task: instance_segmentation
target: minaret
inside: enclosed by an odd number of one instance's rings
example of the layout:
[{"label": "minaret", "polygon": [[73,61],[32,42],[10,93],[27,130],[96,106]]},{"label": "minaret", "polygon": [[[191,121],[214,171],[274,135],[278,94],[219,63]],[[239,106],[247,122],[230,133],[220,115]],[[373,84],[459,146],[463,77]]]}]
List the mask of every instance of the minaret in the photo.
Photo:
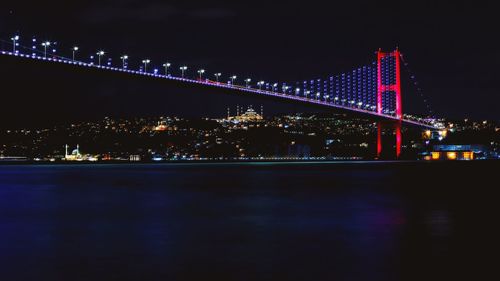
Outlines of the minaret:
[{"label": "minaret", "polygon": [[261,107],[261,117],[264,118],[264,108],[262,104]]},{"label": "minaret", "polygon": [[227,110],[227,120],[231,119],[230,118],[230,107],[228,107]]},{"label": "minaret", "polygon": [[65,148],[65,158],[69,157],[68,156],[68,146],[66,143]]},{"label": "minaret", "polygon": [[239,105],[237,105],[236,110],[236,116],[239,116],[240,114]]},{"label": "minaret", "polygon": [[77,144],[77,150],[76,148],[77,152],[78,157],[80,154],[79,148],[79,144]]}]

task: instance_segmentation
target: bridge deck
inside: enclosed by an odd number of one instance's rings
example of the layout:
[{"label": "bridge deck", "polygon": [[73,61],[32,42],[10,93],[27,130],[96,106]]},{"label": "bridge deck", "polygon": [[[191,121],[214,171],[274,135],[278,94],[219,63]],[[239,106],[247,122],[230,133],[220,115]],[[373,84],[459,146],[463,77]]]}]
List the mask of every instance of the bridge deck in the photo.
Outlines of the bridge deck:
[{"label": "bridge deck", "polygon": [[400,119],[395,116],[384,114],[380,114],[374,111],[364,109],[332,102],[311,98],[285,94],[272,91],[258,89],[208,80],[209,79],[199,80],[186,78],[145,72],[109,66],[101,66],[90,63],[87,63],[79,61],[74,61],[64,58],[55,58],[36,56],[10,52],[6,51],[1,51],[0,54],[3,55],[29,59],[67,64],[83,67],[90,67],[98,69],[109,70],[137,75],[148,76],[161,79],[165,79],[220,88],[229,89],[242,92],[251,93],[267,96],[275,97],[328,107],[350,111],[367,115],[380,119],[396,122],[400,122],[430,129],[438,129],[438,127],[434,124],[424,122],[420,120]]}]

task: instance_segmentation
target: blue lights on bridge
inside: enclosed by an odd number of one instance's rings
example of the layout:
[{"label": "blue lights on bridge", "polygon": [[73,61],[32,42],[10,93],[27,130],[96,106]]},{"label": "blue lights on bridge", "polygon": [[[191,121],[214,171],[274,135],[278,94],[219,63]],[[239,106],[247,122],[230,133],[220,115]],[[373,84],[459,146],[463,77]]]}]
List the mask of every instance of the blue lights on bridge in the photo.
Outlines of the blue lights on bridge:
[{"label": "blue lights on bridge", "polygon": [[[20,37],[16,35],[11,38],[13,46],[13,51],[1,51],[0,54],[4,55],[51,62],[67,64],[82,67],[94,68],[150,77],[179,81],[194,84],[198,84],[212,87],[230,89],[238,91],[276,97],[329,107],[338,108],[370,115],[386,119],[405,122],[424,127],[434,128],[438,126],[431,120],[416,118],[406,115],[401,120],[394,115],[394,97],[389,95],[384,96],[382,113],[377,113],[377,64],[373,63],[369,65],[360,67],[350,72],[332,76],[326,79],[314,79],[301,82],[289,83],[274,83],[258,81],[255,89],[251,84],[252,78],[244,79],[245,85],[234,84],[238,76],[234,75],[229,77],[230,81],[226,83],[219,81],[221,74],[217,72],[215,81],[206,78],[205,70],[197,70],[198,78],[187,78],[187,66],[180,66],[181,76],[175,76],[168,71],[172,64],[168,63],[162,64],[165,69],[163,75],[157,67],[147,67],[152,62],[148,59],[143,60],[139,70],[129,69],[128,55],[122,55],[120,59],[121,67],[113,66],[111,56],[104,61],[104,57],[109,55],[103,51],[99,51],[93,55],[89,55],[89,63],[75,60],[75,52],[79,50],[77,46],[72,48],[72,58],[67,58],[56,54],[56,49],[52,48],[50,56],[47,47],[57,44],[47,41],[42,43],[43,50],[37,50],[36,38],[32,39],[32,47],[25,48],[19,44]],[[395,78],[391,62],[383,60],[383,83],[392,83]],[[30,54],[23,54],[19,49],[28,49]]]}]

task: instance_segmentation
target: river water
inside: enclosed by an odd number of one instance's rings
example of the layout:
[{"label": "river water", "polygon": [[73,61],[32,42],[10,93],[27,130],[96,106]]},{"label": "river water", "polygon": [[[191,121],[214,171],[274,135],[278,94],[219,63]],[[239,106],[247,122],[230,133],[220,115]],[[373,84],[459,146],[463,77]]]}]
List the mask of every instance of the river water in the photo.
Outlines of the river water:
[{"label": "river water", "polygon": [[395,162],[389,163],[292,163],[113,165],[22,165],[0,166],[0,280],[331,280],[445,280],[486,278],[494,272],[493,245],[498,237],[492,234],[498,223],[497,197],[499,162],[424,163]]}]

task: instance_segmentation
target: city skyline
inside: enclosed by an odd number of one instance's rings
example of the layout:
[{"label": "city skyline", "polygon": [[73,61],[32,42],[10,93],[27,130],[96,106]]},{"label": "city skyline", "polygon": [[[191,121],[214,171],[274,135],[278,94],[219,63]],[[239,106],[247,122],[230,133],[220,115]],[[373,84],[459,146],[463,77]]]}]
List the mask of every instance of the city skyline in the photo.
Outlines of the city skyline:
[{"label": "city skyline", "polygon": [[[347,114],[317,113],[304,113],[263,116],[263,107],[257,113],[252,105],[237,105],[232,111],[222,112],[218,118],[187,118],[180,116],[169,116],[122,118],[107,117],[100,120],[90,120],[51,125],[47,127],[0,130],[0,161],[23,161],[47,163],[52,162],[60,163],[87,162],[113,163],[183,161],[282,161],[369,160],[374,159],[377,145],[377,123],[365,118],[353,118]],[[402,159],[413,160],[436,160],[441,157],[475,159],[496,159],[499,151],[499,142],[500,122],[484,120],[442,120],[443,130],[422,130],[418,128],[404,128]],[[394,147],[393,132],[385,128],[382,138],[388,147]],[[384,157],[393,157],[388,151]]]}]

